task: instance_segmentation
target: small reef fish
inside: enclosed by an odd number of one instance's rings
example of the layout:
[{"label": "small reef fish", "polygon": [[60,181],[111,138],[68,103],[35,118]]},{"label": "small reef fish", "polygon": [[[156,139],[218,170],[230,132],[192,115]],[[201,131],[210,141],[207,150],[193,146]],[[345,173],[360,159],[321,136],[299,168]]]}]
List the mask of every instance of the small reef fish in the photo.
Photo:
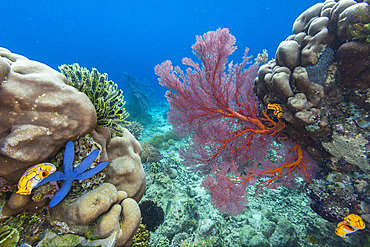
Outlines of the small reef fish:
[{"label": "small reef fish", "polygon": [[365,229],[365,224],[361,217],[355,214],[351,214],[347,216],[346,216],[342,222],[338,223],[337,227],[335,231],[336,235],[341,236],[339,237],[345,238],[347,234],[350,234],[356,232],[356,231]]},{"label": "small reef fish", "polygon": [[270,103],[267,105],[267,109],[269,110],[273,110],[273,114],[278,118],[281,118],[283,115],[283,111],[281,105],[276,103]]},{"label": "small reef fish", "polygon": [[42,180],[48,176],[52,173],[56,171],[56,168],[53,164],[49,163],[41,163],[27,169],[24,173],[20,179],[18,183],[18,190],[16,193],[23,195],[30,195],[33,188],[42,181]]},{"label": "small reef fish", "polygon": [[171,208],[172,202],[170,199],[167,203],[166,209],[165,212],[164,220],[163,223],[165,221],[169,213]]}]

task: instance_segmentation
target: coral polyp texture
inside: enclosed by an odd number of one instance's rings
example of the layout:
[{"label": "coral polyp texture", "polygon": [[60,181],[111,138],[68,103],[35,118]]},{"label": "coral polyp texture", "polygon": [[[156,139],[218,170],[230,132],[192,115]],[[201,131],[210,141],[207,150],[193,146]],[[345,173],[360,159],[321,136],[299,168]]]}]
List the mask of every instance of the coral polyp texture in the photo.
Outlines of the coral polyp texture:
[{"label": "coral polyp texture", "polygon": [[107,127],[117,133],[123,133],[123,126],[129,125],[129,122],[125,120],[129,115],[124,108],[125,104],[124,98],[122,90],[118,89],[118,85],[112,81],[108,80],[108,76],[106,73],[102,74],[99,73],[96,68],[92,68],[91,72],[87,69],[76,64],[59,66],[61,73],[67,77],[69,84],[87,95],[95,107],[97,115],[97,127]]}]

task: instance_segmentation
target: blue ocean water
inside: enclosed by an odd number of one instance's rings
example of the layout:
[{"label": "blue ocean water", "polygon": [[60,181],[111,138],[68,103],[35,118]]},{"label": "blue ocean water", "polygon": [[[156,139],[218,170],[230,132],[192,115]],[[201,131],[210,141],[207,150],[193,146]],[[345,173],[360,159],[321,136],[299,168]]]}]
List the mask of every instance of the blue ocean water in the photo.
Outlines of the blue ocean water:
[{"label": "blue ocean water", "polygon": [[210,0],[150,0],[133,1],[129,0],[97,1],[31,1],[22,0],[18,1],[1,1],[2,17],[0,37],[0,45],[15,53],[23,55],[30,59],[42,62],[57,70],[59,65],[77,63],[88,68],[95,67],[102,73],[108,73],[110,79],[117,83],[123,88],[122,79],[122,73],[126,72],[143,80],[147,80],[152,88],[158,92],[158,96],[163,96],[165,88],[160,87],[153,69],[155,65],[169,59],[176,65],[180,65],[182,57],[194,57],[191,52],[191,46],[195,41],[195,36],[220,28],[229,28],[231,33],[236,37],[238,49],[232,57],[233,61],[240,61],[246,46],[250,48],[250,54],[254,57],[264,49],[268,50],[270,57],[274,57],[276,49],[280,42],[290,35],[293,22],[304,10],[318,2],[314,0],[299,1],[295,0],[277,1],[273,0],[259,1],[235,0],[230,1]]}]

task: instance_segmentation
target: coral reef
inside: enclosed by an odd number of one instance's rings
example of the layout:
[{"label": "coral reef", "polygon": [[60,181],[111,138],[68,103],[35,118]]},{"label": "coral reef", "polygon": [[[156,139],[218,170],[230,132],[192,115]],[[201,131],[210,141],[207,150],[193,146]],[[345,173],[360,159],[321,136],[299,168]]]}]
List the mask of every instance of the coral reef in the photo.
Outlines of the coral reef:
[{"label": "coral reef", "polygon": [[[246,192],[246,187],[255,183],[258,178],[269,177],[267,180],[258,182],[257,190],[274,187],[278,184],[291,185],[294,181],[294,177],[298,172],[309,182],[310,178],[314,173],[316,165],[314,161],[307,158],[300,145],[290,141],[281,141],[276,139],[286,126],[278,116],[282,116],[280,111],[273,110],[276,114],[268,114],[267,110],[259,112],[257,99],[252,89],[258,66],[256,63],[247,68],[251,56],[248,57],[248,48],[246,48],[242,62],[238,64],[228,63],[228,58],[235,50],[235,38],[226,28],[208,32],[202,36],[197,36],[197,42],[192,46],[193,52],[202,62],[202,66],[188,58],[183,58],[183,64],[189,66],[185,73],[178,66],[174,68],[170,60],[155,66],[155,71],[159,77],[159,83],[169,89],[166,93],[166,97],[170,105],[168,120],[173,126],[175,133],[183,137],[191,136],[187,149],[182,148],[180,152],[181,157],[186,161],[183,163],[210,176],[204,178],[202,185],[210,195],[211,204],[224,213],[235,216],[244,211],[247,203]],[[289,75],[283,70],[281,76],[277,77],[277,86],[287,83],[285,94],[291,95],[289,84],[284,78]],[[282,143],[272,152],[280,152],[278,156],[284,158],[279,160],[269,158],[269,149],[274,147],[274,143]]]},{"label": "coral reef", "polygon": [[286,131],[288,135],[298,141],[305,149],[317,158],[328,158],[328,162],[322,162],[322,173],[328,175],[326,180],[318,179],[312,184],[306,186],[306,193],[312,201],[310,206],[317,214],[331,222],[338,224],[350,213],[357,214],[365,221],[369,221],[369,197],[368,193],[369,159],[369,93],[370,72],[369,65],[370,45],[367,41],[368,30],[366,26],[370,22],[369,1],[338,1],[328,0],[323,3],[316,4],[305,11],[297,18],[293,26],[293,33],[286,40],[281,42],[276,52],[276,59],[271,60],[260,67],[254,89],[265,107],[272,103],[279,104],[284,108],[282,118],[286,125]]},{"label": "coral reef", "polygon": [[92,68],[91,72],[85,68],[81,67],[76,63],[72,65],[64,65],[58,66],[62,74],[66,76],[70,85],[74,87],[78,90],[86,94],[94,105],[97,115],[97,127],[108,127],[113,131],[119,133],[123,133],[123,126],[130,124],[125,120],[129,116],[124,107],[125,103],[122,90],[118,89],[118,85],[112,81],[108,79],[108,75],[99,73],[96,68]]},{"label": "coral reef", "polygon": [[[61,67],[64,72],[69,71],[68,78],[74,78],[74,87],[79,79],[88,80],[86,84],[80,83],[80,89],[83,93],[68,85],[68,80],[61,74],[42,64],[12,53],[5,49],[0,48],[1,96],[2,100],[0,104],[1,124],[0,156],[1,164],[0,170],[1,182],[1,218],[10,226],[18,230],[25,244],[39,242],[46,228],[63,236],[49,235],[43,239],[39,246],[48,246],[55,241],[74,241],[78,244],[96,245],[100,244],[110,246],[115,242],[115,246],[129,246],[139,226],[141,214],[138,204],[145,190],[146,180],[140,159],[141,147],[139,143],[127,129],[122,128],[121,124],[125,123],[126,115],[122,93],[113,82],[108,81],[106,74],[100,75],[95,69],[91,73],[81,67],[79,72],[72,73],[73,68]],[[27,168],[41,162],[51,162],[57,170],[52,177],[48,176],[49,180],[43,180],[39,187],[22,194],[16,192],[12,183],[16,182]],[[44,207],[47,199],[53,197],[54,201],[47,210],[35,211]],[[105,175],[94,175],[108,165],[108,160],[110,164]],[[107,127],[111,127],[113,131],[121,132],[111,139],[111,131]],[[63,160],[61,149],[66,142],[67,145]],[[106,127],[97,127],[97,110],[100,115],[98,125]],[[59,183],[53,180],[64,180],[63,186]],[[102,165],[94,161],[97,156]],[[64,169],[61,173],[61,166],[62,160]],[[101,240],[89,241],[100,237]],[[73,145],[70,140],[77,140]]]},{"label": "coral reef", "polygon": [[[204,68],[189,59],[183,60],[190,68],[182,74],[180,69],[164,62],[162,69],[168,68],[167,74],[156,67],[157,74],[162,73],[161,80],[172,79],[177,82],[166,95],[176,94],[172,102],[180,111],[171,111],[169,116],[178,128],[167,132],[171,128],[163,119],[168,110],[167,106],[153,109],[153,120],[144,128],[136,121],[126,129],[122,126],[126,120],[122,92],[103,74],[73,65],[60,67],[68,80],[86,95],[71,87],[62,75],[46,66],[0,48],[0,114],[6,114],[0,121],[0,152],[0,245],[23,246],[213,246],[365,246],[370,245],[369,230],[364,227],[370,225],[369,132],[370,126],[369,1],[339,0],[328,0],[311,7],[299,16],[293,26],[293,34],[279,44],[275,59],[268,62],[267,50],[260,54],[255,61],[264,64],[259,68],[256,80],[257,64],[243,70],[249,59],[246,53],[242,64],[226,64],[227,56],[218,57],[202,53],[207,47],[202,42],[217,40],[212,32],[197,38],[197,42],[193,47],[196,54],[204,63]],[[75,171],[82,161],[85,165],[77,174],[108,160],[110,164],[99,174],[83,181],[74,181],[60,197],[62,181],[43,184],[36,188],[23,186],[19,194],[15,184],[26,169],[42,162],[52,163],[59,172]],[[142,104],[137,117],[148,115],[147,101],[136,91],[131,106]],[[305,150],[320,159],[319,173],[314,177],[317,167]],[[230,42],[226,42],[223,51],[234,51],[233,36],[228,36]],[[50,208],[44,204],[53,197],[61,202]],[[99,114],[104,110],[113,117],[100,122]],[[90,163],[95,149],[100,149],[99,160]],[[63,148],[67,141],[76,141],[73,152],[69,142],[64,153]],[[120,101],[118,109],[109,108],[116,100]],[[135,87],[139,82],[134,78],[127,77]],[[63,171],[63,154],[69,167]],[[177,152],[179,147],[183,147],[181,154],[181,160]],[[216,63],[220,69],[211,74]],[[100,93],[104,93],[100,99],[93,98]],[[36,176],[45,176],[40,169]],[[181,140],[175,133],[184,134]],[[183,164],[193,165],[191,170]],[[90,81],[82,85],[81,80]],[[219,29],[226,36],[227,31]],[[188,115],[181,115],[189,109]],[[254,192],[264,190],[258,195]]]},{"label": "coral reef", "polygon": [[141,159],[143,163],[148,163],[159,162],[163,157],[158,148],[157,148],[146,142],[145,142],[141,144],[143,150],[142,152]]},{"label": "coral reef", "polygon": [[[331,137],[333,124],[338,118],[331,113],[337,112],[337,104],[339,99],[332,101],[336,95],[344,95],[346,101],[354,101],[352,92],[365,93],[369,86],[369,79],[370,71],[368,67],[368,60],[370,45],[361,39],[353,39],[350,34],[353,26],[368,23],[370,19],[368,3],[357,1],[338,1],[328,0],[323,3],[318,3],[308,9],[297,18],[293,26],[293,33],[286,40],[281,42],[276,52],[276,58],[261,66],[258,72],[255,89],[259,98],[266,105],[270,103],[278,103],[282,105],[284,111],[283,118],[287,124],[287,132],[316,157],[326,157],[325,152],[320,145],[320,141],[329,141]],[[359,108],[367,108],[368,104],[357,104]]]},{"label": "coral reef", "polygon": [[0,125],[0,176],[5,179],[14,183],[17,182],[26,169],[43,161],[51,155],[56,153],[68,140],[75,139],[92,131],[96,125],[97,118],[94,106],[86,95],[69,86],[66,77],[42,63],[30,60],[23,56],[12,53],[1,47],[0,52],[0,95],[1,99],[0,106],[0,112],[1,116]]},{"label": "coral reef", "polygon": [[[116,246],[129,246],[133,237],[135,234],[140,222],[141,214],[138,204],[145,190],[146,182],[145,175],[140,160],[140,156],[141,148],[137,140],[125,128],[123,136],[112,138],[108,147],[101,148],[107,149],[109,161],[115,166],[108,166],[107,174],[118,174],[112,177],[116,185],[106,182],[96,188],[88,188],[89,192],[83,194],[74,192],[69,192],[68,200],[64,200],[50,209],[50,214],[53,220],[53,224],[58,224],[64,229],[61,234],[71,233],[83,235],[88,239],[97,237],[103,239],[113,237],[116,241]],[[17,210],[43,206],[45,200],[38,203],[31,201],[30,197],[14,193],[1,209],[2,215],[9,216],[8,221],[12,220],[14,216],[9,215],[14,214]],[[74,154],[72,142],[67,144],[65,155],[70,164],[73,160],[72,152]],[[77,142],[81,144],[80,149],[89,149],[86,142],[90,137],[87,136]],[[90,235],[89,233],[91,227],[96,228]],[[77,155],[77,159],[87,159]],[[88,152],[98,154],[90,149]],[[40,188],[46,186],[41,184]],[[88,240],[80,239],[83,242]],[[87,161],[89,166],[91,161]],[[78,166],[72,170],[78,169]],[[99,166],[95,166],[92,170]]]},{"label": "coral reef", "polygon": [[131,121],[131,123],[128,127],[127,125],[126,127],[129,131],[135,138],[135,139],[140,140],[142,136],[142,133],[143,127],[140,123],[135,121]]},{"label": "coral reef", "polygon": [[[141,147],[138,142],[127,129],[124,129],[123,135],[119,137],[115,137],[111,139],[107,148],[108,158],[110,162],[104,184],[79,197],[78,199],[68,203],[63,202],[59,204],[51,210],[51,215],[57,219],[66,222],[71,226],[84,226],[95,225],[94,235],[99,238],[106,238],[113,234],[116,234],[116,246],[129,246],[134,235],[139,226],[141,214],[138,204],[145,190],[146,182],[145,175],[140,160]],[[99,216],[101,220],[95,222]]]},{"label": "coral reef", "polygon": [[[101,163],[92,168],[93,167],[90,167],[95,160],[98,156],[100,152],[98,149],[93,150],[82,162],[75,167],[73,165],[74,157],[75,155],[73,142],[69,141],[66,145],[63,162],[63,172],[59,171],[54,172],[46,178],[41,181],[37,186],[53,181],[64,181],[62,186],[58,192],[54,196],[50,202],[48,207],[53,207],[63,200],[68,193],[72,186],[73,180],[84,180],[90,178],[104,169],[108,165],[107,161]],[[92,169],[87,170],[88,168]]]}]

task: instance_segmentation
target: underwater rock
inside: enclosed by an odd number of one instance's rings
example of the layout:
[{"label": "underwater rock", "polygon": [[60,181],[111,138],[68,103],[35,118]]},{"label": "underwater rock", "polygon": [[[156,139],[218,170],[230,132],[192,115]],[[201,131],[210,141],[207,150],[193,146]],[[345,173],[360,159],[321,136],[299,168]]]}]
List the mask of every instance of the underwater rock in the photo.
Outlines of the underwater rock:
[{"label": "underwater rock", "polygon": [[145,142],[143,143],[142,144],[142,150],[141,159],[143,163],[147,163],[160,162],[160,161],[163,157],[159,149],[146,142]]},{"label": "underwater rock", "polygon": [[241,237],[240,239],[242,246],[264,247],[269,247],[270,245],[267,239],[265,238],[261,235],[257,234],[256,229],[254,228],[250,225],[246,225],[242,228],[241,233]]},{"label": "underwater rock", "polygon": [[[336,173],[328,176],[329,180],[334,177],[335,180],[332,182],[321,180],[316,180],[311,184],[306,184],[305,188],[307,196],[311,199],[310,204],[311,209],[323,218],[330,222],[332,222],[336,224],[344,220],[344,217],[351,213],[357,214],[361,212],[361,199],[364,198],[364,195],[360,193],[354,193],[354,191],[350,189],[352,185],[350,176],[347,178],[340,173]],[[343,187],[344,182],[347,186]],[[349,179],[345,181],[343,178]]]},{"label": "underwater rock", "polygon": [[51,155],[56,153],[67,141],[92,131],[97,121],[95,109],[88,97],[67,84],[67,80],[63,75],[44,64],[30,60],[23,56],[12,53],[6,49],[0,47],[0,116],[0,176],[9,181],[16,182],[27,168],[43,161]]},{"label": "underwater rock", "polygon": [[271,246],[280,246],[293,247],[297,246],[298,242],[298,240],[296,232],[292,223],[291,224],[288,220],[281,218],[277,223],[276,228],[274,232],[269,239]]},{"label": "underwater rock", "polygon": [[171,246],[176,247],[181,247],[181,244],[189,238],[189,234],[186,233],[186,232],[183,232],[176,234],[173,238],[171,242]]},{"label": "underwater rock", "polygon": [[336,54],[336,58],[338,62],[338,68],[342,76],[343,83],[346,87],[358,89],[364,91],[369,88],[370,84],[370,69],[369,67],[370,63],[369,59],[370,53],[370,43],[354,42],[349,42],[341,45],[338,50]]},{"label": "underwater rock", "polygon": [[175,179],[178,175],[178,174],[177,170],[173,168],[169,168],[167,171],[167,173],[171,179]]},{"label": "underwater rock", "polygon": [[113,234],[108,237],[109,238],[96,240],[91,241],[87,240],[83,237],[77,235],[71,234],[62,235],[58,235],[50,231],[47,231],[43,239],[38,243],[36,247],[40,247],[61,246],[66,246],[70,247],[79,246],[93,246],[91,247],[98,246],[112,247],[116,245],[115,244],[117,234]]},{"label": "underwater rock", "polygon": [[274,232],[276,228],[276,223],[272,221],[271,221],[264,217],[262,220],[260,225],[261,231],[265,237],[269,238]]},{"label": "underwater rock", "polygon": [[212,231],[215,227],[215,222],[213,220],[209,219],[205,219],[201,221],[199,228],[199,234],[202,235],[207,235],[211,234]]},{"label": "underwater rock", "polygon": [[362,171],[366,173],[370,173],[370,165],[367,158],[365,145],[370,142],[364,138],[361,134],[354,137],[344,136],[346,135],[341,135],[336,132],[334,132],[332,136],[332,142],[323,142],[322,144],[325,149],[333,156],[337,159],[343,158],[349,163],[358,166]]},{"label": "underwater rock", "polygon": [[26,209],[36,209],[41,207],[44,206],[46,201],[36,202],[32,201],[28,195],[23,195],[15,193],[13,193],[7,201],[4,201],[4,204],[0,206],[0,219],[5,218],[6,218],[19,212]]}]

